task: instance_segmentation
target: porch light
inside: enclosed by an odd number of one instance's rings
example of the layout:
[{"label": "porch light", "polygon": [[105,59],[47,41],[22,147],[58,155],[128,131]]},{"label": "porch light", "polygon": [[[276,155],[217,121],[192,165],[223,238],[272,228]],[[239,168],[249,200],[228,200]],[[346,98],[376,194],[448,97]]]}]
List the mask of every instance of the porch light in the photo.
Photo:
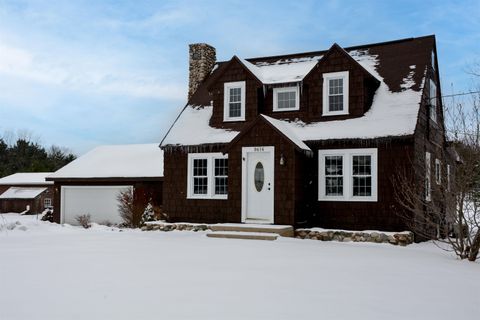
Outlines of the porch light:
[{"label": "porch light", "polygon": [[286,165],[285,164],[285,158],[283,154],[283,152],[280,157],[279,164],[282,166]]}]

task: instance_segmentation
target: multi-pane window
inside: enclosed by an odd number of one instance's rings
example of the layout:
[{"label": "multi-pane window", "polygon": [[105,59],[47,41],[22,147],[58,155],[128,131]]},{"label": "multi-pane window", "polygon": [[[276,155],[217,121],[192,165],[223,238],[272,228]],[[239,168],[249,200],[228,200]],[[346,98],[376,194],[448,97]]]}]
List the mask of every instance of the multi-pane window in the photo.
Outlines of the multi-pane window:
[{"label": "multi-pane window", "polygon": [[224,195],[228,194],[228,159],[214,159],[215,164],[214,168],[215,186],[215,194],[218,195]]},{"label": "multi-pane window", "polygon": [[208,190],[208,172],[207,159],[193,159],[193,195],[203,195],[207,194]]},{"label": "multi-pane window", "polygon": [[328,108],[329,112],[340,111],[344,110],[343,109],[343,78],[338,78],[334,79],[329,79],[328,89]]},{"label": "multi-pane window", "polygon": [[229,82],[224,84],[224,121],[245,121],[245,81],[240,82]]},{"label": "multi-pane window", "polygon": [[377,149],[373,148],[367,149],[345,149],[319,150],[319,201],[377,201]]},{"label": "multi-pane window", "polygon": [[220,199],[226,199],[228,192],[228,156],[221,153],[192,153],[188,155],[188,166],[187,197],[203,199],[207,198]]},{"label": "multi-pane window", "polygon": [[274,102],[273,109],[275,111],[280,111],[299,110],[299,92],[298,87],[287,87],[283,88],[273,88],[273,98]]},{"label": "multi-pane window", "polygon": [[327,73],[323,75],[323,115],[337,115],[348,114],[348,88],[349,74],[347,70],[343,72]]},{"label": "multi-pane window", "polygon": [[343,196],[343,156],[325,156],[325,196]]},{"label": "multi-pane window", "polygon": [[430,107],[429,111],[430,115],[430,119],[435,122],[437,121],[437,114],[436,110],[437,100],[437,90],[436,85],[434,81],[430,80],[430,92],[429,96],[430,100],[429,107]]},{"label": "multi-pane window", "polygon": [[232,118],[240,117],[241,115],[241,89],[242,88],[239,87],[235,88],[229,88],[229,117]]},{"label": "multi-pane window", "polygon": [[52,207],[52,202],[51,198],[45,198],[44,201],[44,206],[45,208],[49,208]]},{"label": "multi-pane window", "polygon": [[362,155],[360,156],[354,155],[352,159],[352,166],[353,188],[353,196],[371,196],[372,192],[372,172],[371,155]]}]

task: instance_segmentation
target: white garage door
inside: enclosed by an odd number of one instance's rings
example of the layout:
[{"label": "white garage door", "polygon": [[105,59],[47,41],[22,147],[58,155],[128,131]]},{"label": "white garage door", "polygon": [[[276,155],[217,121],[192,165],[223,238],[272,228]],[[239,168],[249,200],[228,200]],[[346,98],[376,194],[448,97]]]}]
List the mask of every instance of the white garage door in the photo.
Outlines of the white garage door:
[{"label": "white garage door", "polygon": [[90,214],[92,222],[103,223],[108,222],[116,224],[123,222],[118,211],[118,203],[117,196],[122,190],[127,190],[132,187],[126,186],[62,186],[61,195],[61,222],[75,225],[79,225],[75,217],[85,214]]}]

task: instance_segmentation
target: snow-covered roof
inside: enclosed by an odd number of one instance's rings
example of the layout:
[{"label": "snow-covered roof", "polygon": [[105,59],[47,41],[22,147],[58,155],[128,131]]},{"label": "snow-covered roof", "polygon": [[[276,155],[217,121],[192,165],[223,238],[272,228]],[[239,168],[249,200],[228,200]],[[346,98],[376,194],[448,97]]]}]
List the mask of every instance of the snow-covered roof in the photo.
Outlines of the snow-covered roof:
[{"label": "snow-covered roof", "polygon": [[0,185],[40,185],[44,184],[45,185],[50,185],[54,182],[46,181],[45,177],[53,173],[51,172],[36,172],[32,173],[28,172],[29,173],[17,173],[4,177],[0,179]]},{"label": "snow-covered roof", "polygon": [[278,120],[264,115],[261,116],[265,119],[276,128],[290,140],[299,148],[302,150],[308,151],[312,151],[293,131],[288,124],[284,121]]},{"label": "snow-covered roof", "polygon": [[77,179],[114,178],[154,178],[163,177],[163,152],[158,146],[158,144],[132,144],[128,145],[106,145],[97,147],[47,177],[50,179],[66,179],[70,178]]},{"label": "snow-covered roof", "polygon": [[323,56],[317,56],[309,59],[301,59],[286,61],[279,61],[272,63],[264,63],[254,64],[244,59],[239,58],[246,68],[251,72],[264,84],[272,84],[298,82],[302,81],[305,76],[311,71],[322,57]]},{"label": "snow-covered roof", "polygon": [[[344,50],[380,83],[376,90],[369,110],[361,117],[346,119],[305,123],[299,120],[273,119],[270,123],[274,123],[277,128],[282,127],[282,132],[289,132],[289,137],[294,137],[300,142],[335,139],[368,139],[384,137],[412,135],[415,130],[425,82],[427,64],[430,60],[429,55],[424,55],[425,48],[431,45],[431,37],[424,37],[371,46],[348,48]],[[162,147],[172,145],[194,146],[204,144],[227,143],[233,140],[239,132],[236,125],[235,130],[216,128],[209,125],[212,114],[212,106],[187,105],[161,143]],[[303,58],[289,59],[259,58],[246,60],[238,58],[263,84],[283,83],[302,80],[324,55],[320,54],[310,54]],[[202,101],[208,99],[206,94]]]},{"label": "snow-covered roof", "polygon": [[411,89],[411,81],[414,72],[421,72],[425,73],[425,70],[415,70],[413,67],[408,76],[402,81],[409,86],[398,92],[392,92],[385,83],[382,78],[376,70],[377,58],[363,51],[354,51],[349,54],[355,59],[368,71],[379,80],[381,80],[379,88],[376,90],[370,110],[361,117],[343,120],[329,121],[325,121],[307,124],[300,121],[282,121],[287,126],[303,141],[337,139],[372,138],[391,136],[401,136],[413,134],[415,129],[421,100],[422,92]]},{"label": "snow-covered roof", "polygon": [[0,199],[33,199],[35,198],[47,189],[48,188],[40,187],[11,187],[4,192],[5,193],[0,194]]},{"label": "snow-covered roof", "polygon": [[227,143],[234,139],[239,132],[230,130],[214,128],[209,126],[209,121],[212,115],[213,110],[213,106],[186,106],[174,125],[167,134],[161,145],[194,145],[210,143]]}]

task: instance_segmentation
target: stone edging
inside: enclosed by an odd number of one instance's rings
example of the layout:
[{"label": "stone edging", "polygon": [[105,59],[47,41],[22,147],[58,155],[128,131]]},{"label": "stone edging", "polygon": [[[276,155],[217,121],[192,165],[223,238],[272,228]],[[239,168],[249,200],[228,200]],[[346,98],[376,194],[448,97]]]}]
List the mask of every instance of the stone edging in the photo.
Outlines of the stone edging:
[{"label": "stone edging", "polygon": [[313,228],[311,229],[295,229],[295,238],[318,240],[323,241],[358,242],[389,243],[395,245],[405,246],[413,243],[414,239],[413,233],[408,231],[395,233],[394,232],[368,231],[357,231],[335,230]]},{"label": "stone edging", "polygon": [[142,227],[141,230],[144,231],[171,231],[175,230],[182,231],[192,231],[196,232],[201,231],[211,230],[210,225],[204,224],[199,224],[177,223],[162,223],[148,224],[148,223]]},{"label": "stone edging", "polygon": [[[356,242],[387,243],[395,245],[405,246],[414,242],[414,234],[408,231],[395,233],[393,232],[369,231],[358,231],[332,230],[316,228],[310,229],[295,229],[295,238],[325,241]],[[194,232],[212,230],[209,224],[172,223],[171,223],[148,223],[141,228],[142,231],[171,231],[175,230],[180,231],[192,231]]]}]

